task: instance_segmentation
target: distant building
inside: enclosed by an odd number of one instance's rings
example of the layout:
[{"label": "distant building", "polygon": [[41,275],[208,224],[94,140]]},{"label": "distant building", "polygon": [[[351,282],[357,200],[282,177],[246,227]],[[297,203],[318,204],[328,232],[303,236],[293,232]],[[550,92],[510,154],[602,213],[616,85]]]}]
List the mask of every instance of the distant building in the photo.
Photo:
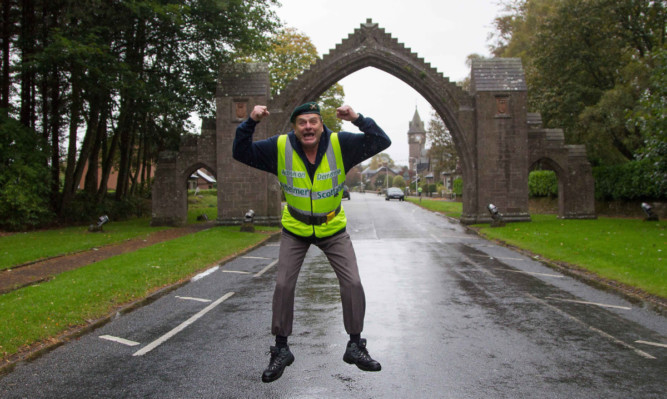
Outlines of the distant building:
[{"label": "distant building", "polygon": [[375,169],[371,169],[370,166],[362,170],[361,174],[364,182],[369,183],[370,181],[371,186],[375,186],[375,182],[379,176],[384,176],[387,174],[393,176],[401,175],[402,168],[390,168],[383,166],[379,168]]},{"label": "distant building", "polygon": [[426,131],[424,127],[424,123],[420,118],[417,108],[415,111],[412,121],[409,122],[408,138],[409,148],[409,171],[416,171],[419,173],[425,170],[428,170],[429,160],[425,146],[426,142]]},{"label": "distant building", "polygon": [[191,190],[198,188],[201,190],[206,189],[212,189],[216,187],[217,182],[215,178],[207,173],[204,169],[199,169],[192,174],[188,179],[188,189]]}]

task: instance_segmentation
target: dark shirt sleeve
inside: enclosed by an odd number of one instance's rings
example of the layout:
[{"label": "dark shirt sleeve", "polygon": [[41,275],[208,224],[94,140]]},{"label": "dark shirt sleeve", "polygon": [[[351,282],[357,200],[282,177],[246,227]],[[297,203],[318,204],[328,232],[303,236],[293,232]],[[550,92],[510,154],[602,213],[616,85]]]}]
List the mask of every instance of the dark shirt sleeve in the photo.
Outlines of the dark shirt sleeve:
[{"label": "dark shirt sleeve", "polygon": [[345,170],[347,172],[356,165],[377,154],[388,148],[391,144],[391,141],[384,131],[377,125],[373,119],[359,114],[359,118],[352,123],[364,133],[362,134],[346,132],[340,132],[339,137]]},{"label": "dark shirt sleeve", "polygon": [[267,139],[253,142],[252,138],[257,122],[249,118],[239,124],[237,128],[232,150],[234,159],[252,167],[277,175],[277,140],[278,136],[274,136]]}]

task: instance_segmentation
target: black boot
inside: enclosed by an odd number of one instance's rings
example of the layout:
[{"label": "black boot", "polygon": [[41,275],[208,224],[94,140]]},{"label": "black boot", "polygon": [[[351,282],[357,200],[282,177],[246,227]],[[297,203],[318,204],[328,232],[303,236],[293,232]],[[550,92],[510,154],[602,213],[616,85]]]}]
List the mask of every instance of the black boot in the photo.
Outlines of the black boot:
[{"label": "black boot", "polygon": [[281,377],[285,368],[293,363],[295,359],[288,347],[279,348],[271,345],[269,353],[271,354],[269,366],[264,371],[262,377],[262,381],[266,383],[274,381]]},{"label": "black boot", "polygon": [[381,371],[381,364],[371,358],[366,348],[366,339],[361,339],[359,344],[349,341],[343,359],[346,363],[355,364],[360,369],[366,371]]}]

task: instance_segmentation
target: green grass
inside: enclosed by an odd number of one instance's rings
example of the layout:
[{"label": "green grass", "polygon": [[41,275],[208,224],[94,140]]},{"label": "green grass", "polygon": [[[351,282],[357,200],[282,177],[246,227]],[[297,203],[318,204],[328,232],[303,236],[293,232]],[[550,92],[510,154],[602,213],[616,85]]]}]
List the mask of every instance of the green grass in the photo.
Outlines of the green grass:
[{"label": "green grass", "polygon": [[[8,235],[0,238],[0,271],[26,263],[56,256],[64,255],[112,244],[139,237],[145,237],[151,233],[170,228],[165,226],[159,227],[151,227],[148,217],[126,221],[116,222],[110,222],[104,225],[102,233],[90,233],[87,226],[81,226]],[[196,220],[199,215],[206,212],[209,222],[217,219],[217,197],[214,190],[203,190],[200,196],[188,195],[188,211],[187,224],[201,223]]]},{"label": "green grass", "polygon": [[586,269],[606,278],[618,281],[641,289],[649,293],[665,298],[667,297],[667,239],[666,232],[667,222],[645,222],[639,219],[603,218],[595,220],[562,220],[553,215],[531,215],[533,222],[527,223],[512,223],[500,228],[491,228],[486,225],[479,225],[481,234],[486,237],[500,240],[552,260],[563,261]]},{"label": "green grass", "polygon": [[406,200],[421,206],[427,209],[445,214],[446,215],[457,219],[461,217],[462,209],[462,203],[449,201],[427,199],[423,198],[420,205],[418,197],[406,197]]},{"label": "green grass", "polygon": [[156,231],[165,229],[168,227],[151,227],[147,218],[118,222],[110,222],[104,225],[102,233],[90,233],[87,226],[82,226],[15,234],[0,237],[0,271],[17,265],[45,258],[72,253],[119,242],[136,237],[145,236]]},{"label": "green grass", "polygon": [[207,215],[209,221],[213,221],[217,219],[217,196],[215,192],[211,193],[207,189],[199,195],[195,197],[193,194],[188,194],[188,210],[187,223],[199,223],[196,218],[203,214]]},{"label": "green grass", "polygon": [[[599,218],[595,220],[586,220],[558,219],[556,215],[547,215],[533,214],[529,223],[510,223],[500,228],[490,228],[488,224],[475,225],[482,236],[492,239],[496,239],[529,251],[549,260],[566,262],[592,272],[602,277],[626,284],[667,299],[667,222],[645,222],[641,219],[607,218]],[[460,219],[462,203],[426,199],[422,199],[421,206]],[[419,204],[419,200],[412,197],[408,201]]]},{"label": "green grass", "polygon": [[258,233],[241,233],[238,226],[217,227],[114,257],[74,270],[57,275],[53,280],[38,285],[26,287],[0,296],[0,352],[6,356],[16,353],[20,348],[59,334],[68,329],[105,316],[119,306],[142,298],[160,288],[182,280],[226,257],[239,252],[248,247],[256,244],[267,237],[266,232],[278,231],[278,228],[256,227]]}]

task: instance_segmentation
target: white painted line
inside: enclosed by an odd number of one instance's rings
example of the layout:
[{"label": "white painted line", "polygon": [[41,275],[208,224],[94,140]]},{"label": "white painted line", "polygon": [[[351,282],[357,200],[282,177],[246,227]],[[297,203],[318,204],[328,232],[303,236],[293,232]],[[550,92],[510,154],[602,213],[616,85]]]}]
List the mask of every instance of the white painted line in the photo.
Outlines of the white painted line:
[{"label": "white painted line", "polygon": [[175,298],[186,300],[190,300],[195,301],[207,303],[208,303],[212,301],[208,299],[189,297],[175,296]]},{"label": "white painted line", "polygon": [[278,259],[275,260],[260,271],[253,276],[254,278],[259,277],[261,276],[278,262]]},{"label": "white painted line", "polygon": [[495,257],[490,255],[482,254],[472,254],[469,256],[483,257],[492,259],[509,260],[524,261],[528,259],[522,258],[502,257]]},{"label": "white painted line", "polygon": [[215,266],[201,273],[194,276],[191,280],[193,282],[201,279],[211,274],[220,268],[218,267],[220,266]]},{"label": "white painted line", "polygon": [[641,340],[638,340],[634,342],[637,343],[654,346],[658,347],[667,348],[667,344],[663,344],[659,343],[645,341]]},{"label": "white painted line", "polygon": [[525,295],[549,308],[567,318],[578,323],[599,334],[622,346],[632,350],[639,355],[645,358],[650,359],[656,359],[655,357],[629,344],[624,342],[609,334],[603,331],[591,326],[587,324],[581,320],[542,300],[530,294],[525,293]]},{"label": "white painted line", "polygon": [[234,292],[229,292],[194,315],[170,331],[159,338],[133,354],[133,356],[142,356],[151,351],[178,333],[216,307],[234,294]]},{"label": "white painted line", "polygon": [[278,247],[281,245],[278,243],[271,243],[273,244],[268,244],[265,246],[272,247]]},{"label": "white painted line", "polygon": [[226,270],[222,270],[223,273],[228,273],[245,274],[251,274],[250,272],[242,271]]},{"label": "white painted line", "polygon": [[544,273],[533,272],[517,270],[508,269],[500,268],[496,268],[497,270],[509,272],[520,273],[534,275],[541,276],[559,278],[563,278],[564,276],[563,275],[559,275]]},{"label": "white painted line", "polygon": [[108,335],[101,335],[103,336],[99,336],[99,338],[123,344],[123,345],[132,346],[136,346],[141,344],[138,342],[133,341],[121,338]]},{"label": "white painted line", "polygon": [[262,257],[254,256],[253,256],[242,256],[242,258],[247,259],[253,259],[268,260],[273,258]]},{"label": "white painted line", "polygon": [[545,297],[545,299],[549,299],[566,302],[570,302],[582,304],[592,305],[609,308],[613,308],[627,310],[631,310],[632,308],[630,307],[614,305],[600,303],[583,301],[580,300],[564,299],[552,297]]}]

